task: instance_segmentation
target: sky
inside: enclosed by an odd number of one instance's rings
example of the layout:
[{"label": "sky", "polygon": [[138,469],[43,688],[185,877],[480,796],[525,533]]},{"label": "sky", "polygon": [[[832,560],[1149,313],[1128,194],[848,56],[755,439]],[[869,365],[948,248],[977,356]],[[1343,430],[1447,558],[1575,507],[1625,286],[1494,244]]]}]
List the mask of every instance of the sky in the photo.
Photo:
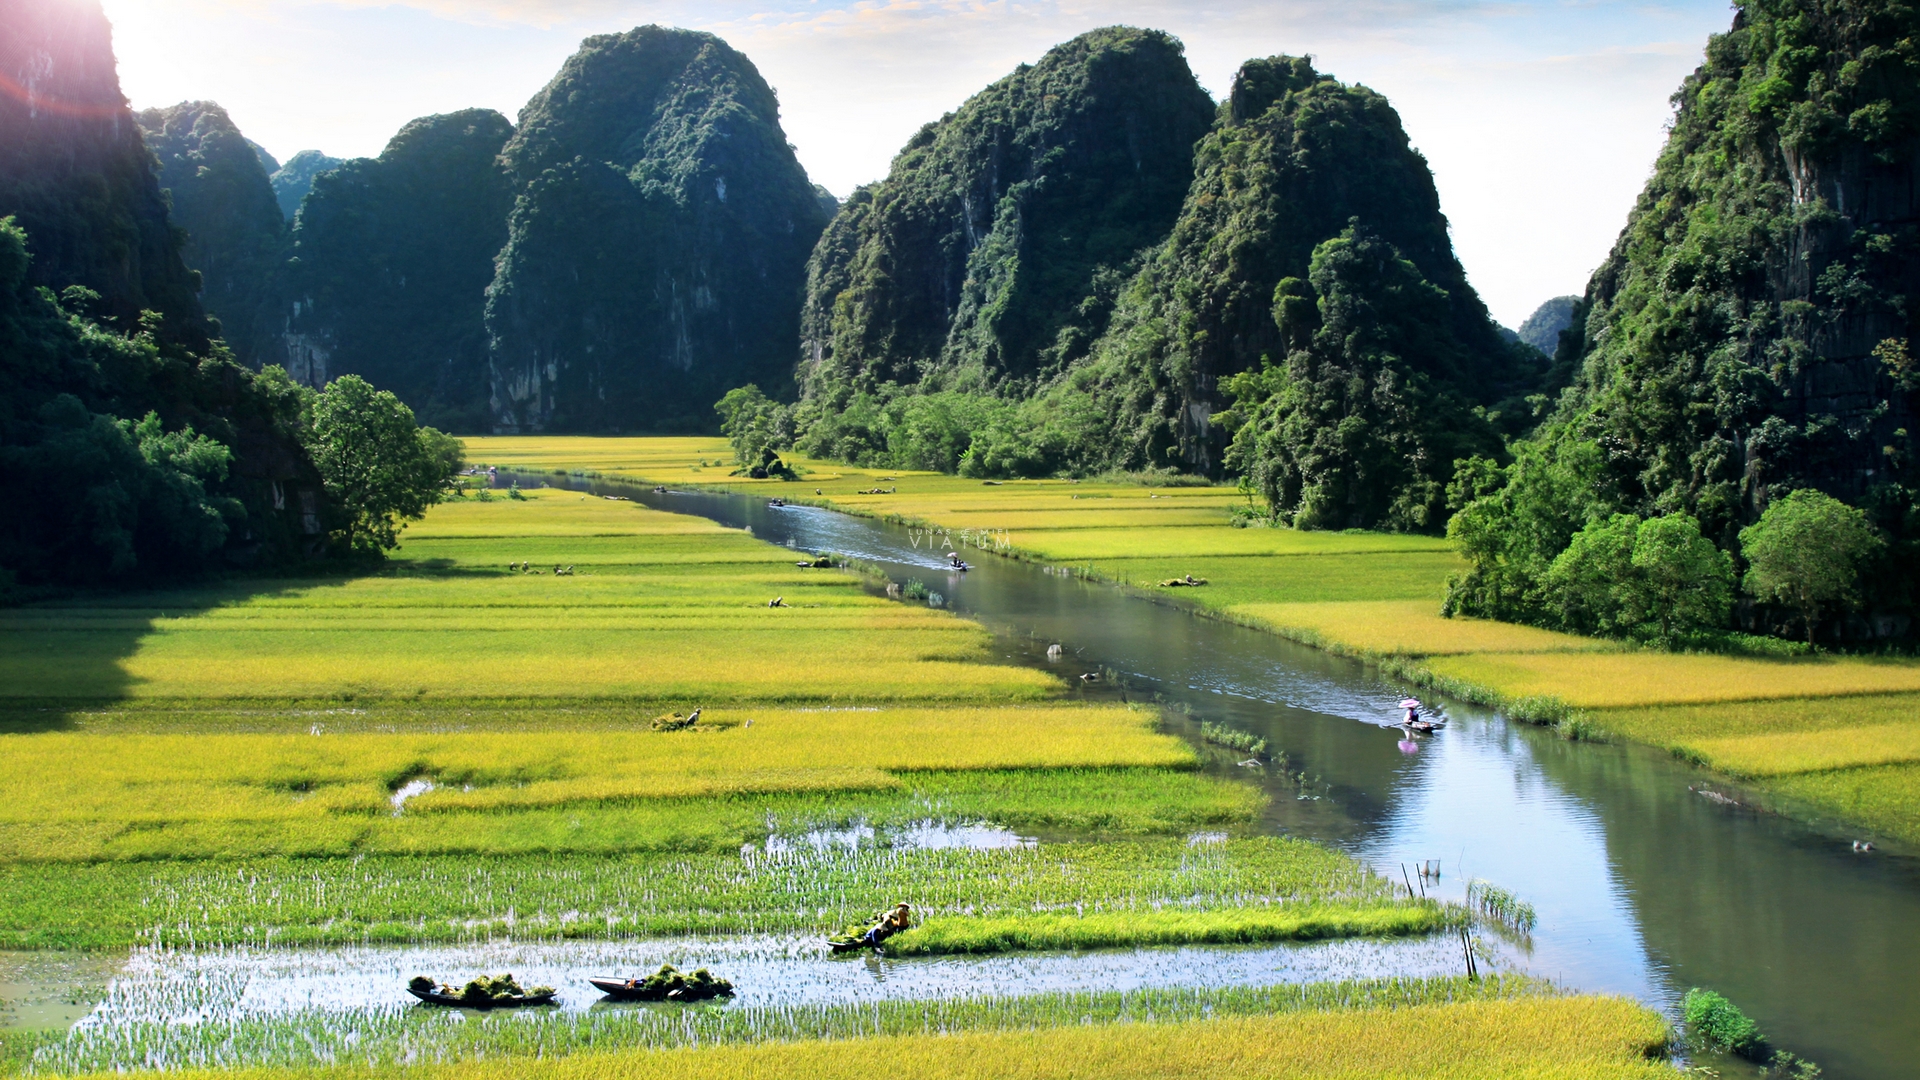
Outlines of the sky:
[{"label": "sky", "polygon": [[1672,93],[1700,61],[1706,38],[1732,22],[1728,0],[1109,0],[258,0],[102,0],[114,28],[123,89],[137,109],[201,98],[225,105],[242,131],[282,160],[309,147],[338,157],[372,156],[413,117],[471,107],[491,107],[512,118],[586,36],[655,23],[712,31],[751,58],[779,95],[784,127],[810,177],[839,195],[884,176],[892,157],[914,131],[1049,47],[1098,26],[1120,23],[1164,29],[1180,38],[1200,83],[1219,99],[1244,59],[1281,53],[1312,55],[1319,70],[1386,94],[1433,169],[1458,255],[1496,319],[1513,327],[1549,297],[1579,292],[1614,242],[1664,140]]}]

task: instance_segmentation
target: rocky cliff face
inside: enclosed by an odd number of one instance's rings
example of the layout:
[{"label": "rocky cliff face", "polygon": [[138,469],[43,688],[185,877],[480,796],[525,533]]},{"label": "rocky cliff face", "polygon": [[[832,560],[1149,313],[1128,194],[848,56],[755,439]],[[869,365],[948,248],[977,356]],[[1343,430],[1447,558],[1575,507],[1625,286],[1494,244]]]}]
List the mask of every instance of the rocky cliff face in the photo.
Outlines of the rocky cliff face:
[{"label": "rocky cliff face", "polygon": [[1215,107],[1191,74],[1178,41],[1161,32],[1109,27],[1076,37],[974,96],[953,113],[921,129],[896,158],[885,181],[855,193],[834,221],[811,259],[802,339],[808,396],[828,402],[887,384],[938,383],[1027,392],[1083,355],[1104,326],[1119,286],[1137,253],[1166,236],[1191,177],[1192,147],[1210,125]]},{"label": "rocky cliff face", "polygon": [[188,266],[202,275],[201,300],[208,312],[220,320],[220,331],[242,361],[255,366],[273,355],[271,282],[285,253],[286,229],[258,148],[245,139],[223,108],[213,102],[185,102],[168,108],[143,110],[135,115],[160,166],[159,181],[170,197],[170,220],[187,233],[183,253]]},{"label": "rocky cliff face", "polygon": [[73,0],[60,3],[9,3],[0,19],[0,216],[16,216],[31,244],[30,282],[57,289],[76,284],[100,294],[99,314],[130,327],[143,309],[163,313],[162,333],[187,344],[204,346],[208,329],[198,297],[199,281],[186,267],[139,127],[120,92],[108,24],[96,0]]},{"label": "rocky cliff face", "polygon": [[483,313],[496,255],[505,243],[513,189],[497,158],[513,131],[507,119],[492,110],[467,110],[413,120],[396,135],[377,158],[353,160],[318,175],[302,205],[293,234],[293,258],[283,278],[279,360],[301,381],[316,386],[342,374],[358,374],[410,404],[421,422],[464,433],[489,430],[487,348]]},{"label": "rocky cliff face", "polygon": [[1910,528],[1920,430],[1911,342],[1920,313],[1911,302],[1920,281],[1920,54],[1913,48],[1920,22],[1912,8],[1825,0],[1771,0],[1741,4],[1731,31],[1710,41],[1705,64],[1681,87],[1673,133],[1619,241],[1587,289],[1577,384],[1546,438],[1554,448],[1605,447],[1590,483],[1602,504],[1638,512],[1686,508],[1723,544],[1776,495],[1809,484],[1875,510],[1897,536]]},{"label": "rocky cliff face", "polygon": [[713,35],[651,26],[589,39],[521,113],[520,126],[502,155],[519,192],[487,305],[493,422],[502,431],[704,430],[712,425],[712,404],[728,389],[750,381],[777,388],[791,371],[805,263],[827,215],[783,135],[774,96],[750,61]]}]

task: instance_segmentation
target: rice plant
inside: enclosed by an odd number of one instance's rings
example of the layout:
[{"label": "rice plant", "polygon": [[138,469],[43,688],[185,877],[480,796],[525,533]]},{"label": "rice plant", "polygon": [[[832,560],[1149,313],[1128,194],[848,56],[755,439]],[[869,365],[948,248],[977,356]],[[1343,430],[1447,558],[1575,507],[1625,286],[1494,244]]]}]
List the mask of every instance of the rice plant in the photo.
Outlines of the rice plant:
[{"label": "rice plant", "polygon": [[1265,739],[1243,731],[1209,721],[1203,721],[1201,725],[1202,737],[1204,741],[1255,756],[1267,755],[1268,745]]},{"label": "rice plant", "polygon": [[1530,935],[1537,925],[1537,915],[1533,906],[1510,891],[1492,883],[1476,879],[1468,883],[1466,898],[1467,906],[1477,918],[1489,924],[1522,936]]}]

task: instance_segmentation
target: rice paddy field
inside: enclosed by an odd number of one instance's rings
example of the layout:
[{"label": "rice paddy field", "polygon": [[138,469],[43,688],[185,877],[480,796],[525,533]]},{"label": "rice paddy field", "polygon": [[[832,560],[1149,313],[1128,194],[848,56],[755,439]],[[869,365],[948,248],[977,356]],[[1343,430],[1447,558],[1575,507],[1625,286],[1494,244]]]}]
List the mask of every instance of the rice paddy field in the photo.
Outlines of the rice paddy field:
[{"label": "rice paddy field", "polygon": [[[1232,510],[1246,498],[1226,487],[1157,486],[1128,479],[985,482],[934,474],[884,471],[799,459],[799,482],[728,477],[730,449],[720,438],[595,439],[535,437],[469,439],[469,457],[504,467],[757,492],[901,522],[926,530],[934,542],[1025,558],[1183,603],[1205,612],[1385,666],[1406,678],[1589,736],[1615,736],[1647,742],[1744,779],[1792,813],[1830,819],[1909,845],[1920,845],[1920,741],[1920,665],[1910,661],[1665,654],[1511,624],[1439,617],[1447,576],[1463,567],[1443,539],[1412,536],[1233,527]],[[1190,575],[1205,585],[1167,586]]]},{"label": "rice paddy field", "polygon": [[[1260,787],[1210,773],[1154,708],[1087,699],[1059,675],[1004,662],[985,628],[948,611],[892,599],[855,569],[815,568],[748,533],[610,498],[537,488],[453,499],[410,528],[394,560],[366,575],[229,581],[197,590],[74,598],[0,612],[0,752],[10,769],[0,810],[0,949],[269,950],[480,942],[677,941],[690,935],[813,942],[908,898],[922,921],[898,942],[903,958],[1419,940],[1467,924],[1466,908],[1416,897],[1340,851],[1254,832],[1267,798]],[[1477,1075],[1646,1075],[1667,1031],[1657,1016],[1622,1000],[1573,996],[1523,980],[1443,978],[1062,995],[1005,993],[884,1005],[674,1012],[637,1024],[602,1014],[460,1026],[405,1010],[315,1011],[269,1021],[222,1014],[218,972],[167,996],[151,1023],[100,1011],[71,1030],[0,1034],[0,1070],[47,1074],[191,1068],[358,1073],[462,1071],[785,1075],[826,1066],[941,1076],[970,1054],[991,1054],[993,1075],[1029,1075],[1057,1055],[1092,1053],[1093,1073],[1394,1075],[1444,1059]],[[1431,543],[1365,536],[1314,538],[1254,530],[1229,560],[1431,557]],[[1068,517],[1075,504],[1127,499],[1160,513],[1157,493],[1114,484],[1112,500],[1074,498],[1063,486],[1050,534],[1116,531]],[[1224,499],[1207,489],[1183,489],[1163,542],[1173,552]],[[982,514],[1027,497],[1000,487]],[[1517,1036],[1530,1025],[1555,1032],[1547,1044]],[[1412,1043],[1366,1031],[1427,1031]],[[687,462],[685,478],[725,470]]]}]

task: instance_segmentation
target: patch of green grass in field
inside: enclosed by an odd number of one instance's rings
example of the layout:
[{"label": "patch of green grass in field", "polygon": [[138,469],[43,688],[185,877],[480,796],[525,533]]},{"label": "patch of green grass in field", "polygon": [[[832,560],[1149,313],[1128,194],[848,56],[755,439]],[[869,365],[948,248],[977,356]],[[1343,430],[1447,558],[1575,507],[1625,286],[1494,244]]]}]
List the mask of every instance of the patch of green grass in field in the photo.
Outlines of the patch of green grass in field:
[{"label": "patch of green grass in field", "polygon": [[[681,1080],[790,1076],[853,1080],[905,1076],[944,1080],[1191,1077],[1212,1080],[1295,1077],[1305,1080],[1385,1080],[1416,1076],[1538,1080],[1671,1077],[1675,1072],[1663,1059],[1669,1027],[1657,1013],[1623,998],[1561,996],[1535,982],[1505,976],[1475,983],[1460,979],[1400,980],[1234,989],[1152,990],[757,1010],[714,1008],[486,1018],[474,1021],[415,1011],[358,1018],[346,1031],[327,1013],[271,1024],[246,1021],[175,1027],[148,1024],[122,1041],[80,1038],[40,1053],[52,1072],[142,1067],[144,1050],[191,1069],[263,1061],[275,1066],[327,1064],[305,1075],[345,1078],[387,1074],[404,1061],[410,1075],[485,1080],[657,1077]],[[238,1080],[284,1074],[250,1071],[175,1073],[184,1080]]]},{"label": "patch of green grass in field", "polygon": [[1342,653],[1363,656],[1428,656],[1492,651],[1513,652],[1586,651],[1615,649],[1613,643],[1515,624],[1486,620],[1442,617],[1431,600],[1237,604],[1225,610],[1236,619]]},{"label": "patch of green grass in field", "polygon": [[1920,690],[1920,664],[1864,660],[1815,658],[1788,660],[1757,659],[1705,654],[1676,654],[1647,651],[1615,652],[1485,653],[1431,659],[1425,667],[1444,679],[1485,687],[1508,699],[1552,698],[1574,708],[1607,708],[1675,704],[1696,704]]},{"label": "patch of green grass in field", "polygon": [[1062,843],[1001,849],[811,848],[753,854],[673,853],[323,859],[290,858],[0,867],[0,948],[97,948],[142,943],[166,945],[305,944],[482,940],[505,933],[521,939],[723,933],[830,933],[869,917],[879,908],[905,900],[930,917],[1031,913],[1065,907],[1107,914],[1299,905],[1373,910],[1398,904],[1420,911],[1350,857],[1307,842],[1278,838],[1250,838],[1196,846],[1177,839]]},{"label": "patch of green grass in field", "polygon": [[928,918],[924,923],[887,941],[889,954],[928,955],[1159,945],[1226,944],[1364,936],[1395,936],[1430,933],[1458,921],[1458,915],[1424,902],[1417,904],[1398,903],[1374,908],[1304,906],[1279,908],[1217,908],[1204,911],[1159,910],[1100,913],[1027,912],[995,916],[964,915]]}]

